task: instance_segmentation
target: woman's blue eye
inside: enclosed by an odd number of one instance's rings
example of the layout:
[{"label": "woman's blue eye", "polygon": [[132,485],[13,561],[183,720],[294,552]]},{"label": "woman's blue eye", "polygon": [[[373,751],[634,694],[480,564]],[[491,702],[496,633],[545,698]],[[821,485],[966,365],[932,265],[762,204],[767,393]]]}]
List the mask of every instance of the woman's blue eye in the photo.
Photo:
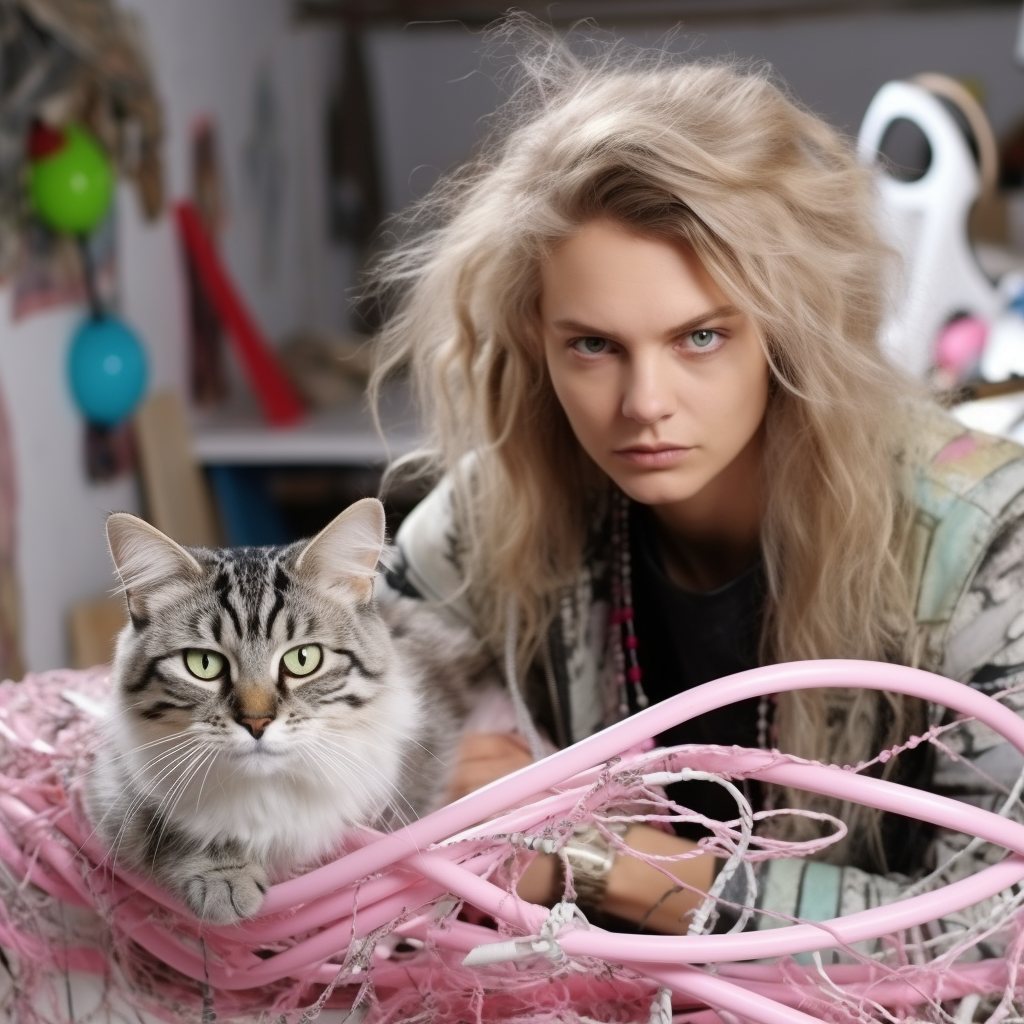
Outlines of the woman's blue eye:
[{"label": "woman's blue eye", "polygon": [[603,338],[594,336],[577,338],[571,345],[583,354],[592,355],[600,354],[605,351],[608,344],[607,340]]},{"label": "woman's blue eye", "polygon": [[702,329],[691,332],[690,339],[697,348],[707,348],[712,344],[718,336],[718,332],[711,329]]}]

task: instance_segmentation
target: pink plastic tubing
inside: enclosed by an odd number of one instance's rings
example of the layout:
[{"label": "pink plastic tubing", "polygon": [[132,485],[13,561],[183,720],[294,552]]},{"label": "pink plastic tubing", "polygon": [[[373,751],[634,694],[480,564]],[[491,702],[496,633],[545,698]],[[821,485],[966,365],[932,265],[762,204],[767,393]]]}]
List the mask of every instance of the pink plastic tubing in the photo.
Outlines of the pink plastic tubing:
[{"label": "pink plastic tubing", "polygon": [[[849,661],[825,661],[769,666],[710,683],[668,700],[472,794],[317,871],[274,887],[262,912],[266,914],[322,897],[401,860],[411,864],[414,853],[461,831],[500,808],[524,801],[680,722],[728,703],[784,690],[828,686],[857,686],[901,692],[936,702],[986,723],[1024,752],[1024,723],[1009,709],[964,685],[907,667]],[[944,889],[833,921],[738,934],[684,937],[611,935],[599,930],[565,932],[559,943],[567,954],[666,963],[730,961],[785,955],[878,936],[928,921],[991,895],[1024,878],[1024,862],[1015,857]],[[760,777],[868,804],[983,836],[1024,854],[1024,828],[996,815],[948,799],[836,769],[805,765],[779,765],[760,769]],[[419,870],[480,908],[529,933],[538,931],[549,911],[531,907],[437,855],[415,859]],[[264,961],[247,976],[246,985],[268,983],[277,974],[276,965]],[[399,895],[385,908],[400,913],[409,904]],[[763,762],[771,755],[751,753]]]},{"label": "pink plastic tubing", "polygon": [[[495,811],[518,804],[679,724],[727,704],[782,691],[823,687],[858,687],[899,692],[946,706],[987,724],[1024,754],[1024,722],[1007,708],[967,686],[917,669],[872,662],[836,660],[788,663],[751,670],[699,686],[638,713],[590,737],[476,791],[422,819],[316,871],[273,887],[260,914],[275,913],[360,879],[493,815]],[[857,775],[834,769],[829,794],[839,798],[856,800]],[[893,809],[913,817],[917,811],[911,791],[905,790]]]},{"label": "pink plastic tubing", "polygon": [[[1012,711],[968,686],[915,669],[878,663],[836,660],[775,665],[735,675],[682,693],[498,781],[390,835],[365,834],[354,838],[355,849],[317,870],[272,887],[259,917],[236,928],[200,929],[175,909],[163,923],[137,901],[122,900],[107,910],[132,939],[183,974],[225,991],[256,988],[290,978],[327,983],[335,980],[341,964],[332,961],[356,939],[387,925],[458,954],[507,940],[491,930],[454,919],[438,930],[421,911],[448,892],[508,925],[514,935],[539,936],[550,914],[546,908],[526,904],[486,878],[509,847],[487,838],[520,831],[530,834],[571,811],[591,790],[606,763],[673,726],[724,705],[765,694],[816,687],[858,687],[899,692],[945,706],[986,724],[1024,754],[1024,722]],[[817,1019],[791,1005],[799,997],[776,975],[764,976],[734,962],[790,955],[872,939],[923,924],[997,894],[1024,879],[1024,825],[950,799],[832,767],[797,762],[772,752],[703,747],[693,763],[730,778],[747,776],[888,810],[982,838],[1011,851],[1005,860],[956,883],[898,902],[821,923],[802,923],[738,934],[680,936],[620,935],[568,923],[556,935],[561,955],[619,963],[688,1000],[766,1024],[802,1024]],[[929,978],[880,977],[870,965],[851,965],[835,977],[845,990],[894,1007],[964,993],[974,985],[987,992],[1008,982],[1005,964],[963,965]],[[44,890],[49,877],[55,895],[81,902],[85,894],[65,851],[39,840],[48,866],[24,865]],[[626,755],[614,770],[663,770],[666,764],[687,764],[685,751]],[[267,960],[251,951],[261,943],[290,940],[299,939]],[[21,820],[40,808],[13,808],[17,796],[9,791],[1,798],[6,812]],[[11,837],[0,831],[0,854],[18,859]],[[51,824],[79,843],[75,822],[61,819]],[[205,964],[195,944],[203,934],[210,954]],[[691,964],[721,963],[715,976]],[[173,906],[164,894],[152,894],[162,905]]]}]

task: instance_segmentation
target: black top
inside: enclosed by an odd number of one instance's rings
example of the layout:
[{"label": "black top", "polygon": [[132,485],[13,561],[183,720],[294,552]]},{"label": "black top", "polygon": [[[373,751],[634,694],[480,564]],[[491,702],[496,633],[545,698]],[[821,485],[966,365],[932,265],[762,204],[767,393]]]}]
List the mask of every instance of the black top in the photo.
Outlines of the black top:
[{"label": "black top", "polygon": [[[766,588],[760,557],[735,579],[711,592],[689,591],[669,579],[655,541],[654,517],[648,507],[630,504],[629,533],[635,630],[644,691],[652,705],[695,686],[758,666],[757,652],[763,617]],[[758,697],[725,706],[665,730],[656,738],[663,745],[694,743],[758,747]],[[685,807],[721,821],[737,817],[735,803],[722,786],[707,782],[691,782],[670,787],[669,795]],[[758,783],[748,783],[746,794],[756,812],[763,798]],[[696,839],[707,831],[696,825],[678,825],[678,833]]]},{"label": "black top", "polygon": [[[632,574],[632,598],[643,689],[652,705],[693,687],[756,666],[767,592],[761,558],[733,580],[712,592],[692,592],[670,581],[656,543],[656,525],[650,508],[630,503],[629,540]],[[657,738],[662,745],[697,743],[758,747],[758,697],[719,708],[677,726],[668,727]],[[907,871],[922,863],[932,827],[887,812],[880,823],[888,870]],[[684,807],[722,822],[736,818],[736,804],[724,788],[711,782],[693,781],[668,787],[669,796]],[[891,780],[926,789],[933,769],[933,748],[923,743],[915,749],[901,753]],[[755,813],[763,807],[763,786],[748,779],[740,784]],[[700,825],[676,824],[677,833],[693,840],[708,833]]]}]

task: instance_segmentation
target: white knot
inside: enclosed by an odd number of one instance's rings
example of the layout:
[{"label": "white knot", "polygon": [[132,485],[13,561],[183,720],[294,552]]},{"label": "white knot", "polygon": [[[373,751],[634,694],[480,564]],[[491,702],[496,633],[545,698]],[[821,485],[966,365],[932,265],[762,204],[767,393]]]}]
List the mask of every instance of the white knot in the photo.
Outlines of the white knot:
[{"label": "white knot", "polygon": [[672,1024],[673,1016],[671,1001],[671,993],[669,989],[665,987],[661,987],[651,1007],[651,1011],[649,1020],[649,1024]]},{"label": "white knot", "polygon": [[574,903],[563,902],[553,907],[537,935],[484,944],[471,950],[462,962],[464,966],[472,967],[492,965],[496,963],[522,960],[541,955],[556,963],[562,961],[566,956],[555,938],[563,927],[576,919],[586,925],[586,920]]},{"label": "white knot", "polygon": [[555,838],[535,836],[522,832],[518,832],[507,836],[508,841],[513,845],[545,854],[551,854],[557,852],[558,842]]}]

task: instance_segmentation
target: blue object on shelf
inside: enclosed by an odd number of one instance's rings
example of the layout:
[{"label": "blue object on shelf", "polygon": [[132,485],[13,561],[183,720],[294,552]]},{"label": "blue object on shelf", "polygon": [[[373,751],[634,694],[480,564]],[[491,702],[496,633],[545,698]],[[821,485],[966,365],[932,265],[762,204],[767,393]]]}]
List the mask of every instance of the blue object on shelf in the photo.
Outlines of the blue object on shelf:
[{"label": "blue object on shelf", "polygon": [[209,468],[209,478],[220,517],[225,543],[229,546],[252,546],[286,544],[292,540],[288,528],[269,491],[267,472],[264,467],[217,465]]}]

